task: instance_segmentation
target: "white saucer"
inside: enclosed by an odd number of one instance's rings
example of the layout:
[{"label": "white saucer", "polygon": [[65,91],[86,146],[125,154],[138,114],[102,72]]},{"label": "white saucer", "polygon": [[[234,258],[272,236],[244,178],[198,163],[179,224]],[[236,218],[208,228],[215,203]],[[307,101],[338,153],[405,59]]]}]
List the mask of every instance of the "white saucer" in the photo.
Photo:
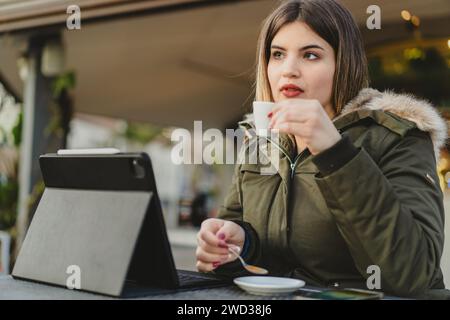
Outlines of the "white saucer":
[{"label": "white saucer", "polygon": [[260,295],[280,295],[292,293],[305,285],[305,281],[297,279],[280,277],[260,276],[247,276],[245,277],[234,278],[234,283],[244,290],[251,294]]}]

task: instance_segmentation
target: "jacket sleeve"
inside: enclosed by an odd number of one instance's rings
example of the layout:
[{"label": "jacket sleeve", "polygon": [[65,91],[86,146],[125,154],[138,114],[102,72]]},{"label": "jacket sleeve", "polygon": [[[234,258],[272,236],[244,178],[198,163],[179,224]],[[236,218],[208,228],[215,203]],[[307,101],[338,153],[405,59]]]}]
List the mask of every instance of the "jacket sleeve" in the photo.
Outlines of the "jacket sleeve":
[{"label": "jacket sleeve", "polygon": [[[241,226],[245,232],[245,246],[247,249],[244,258],[247,262],[251,262],[257,260],[260,254],[259,238],[256,232],[250,223],[244,221],[243,216],[241,182],[241,171],[240,173],[241,164],[236,164],[232,182],[226,197],[225,196],[224,204],[220,207],[217,218],[233,221]],[[232,274],[236,276],[244,273],[241,265],[239,261],[236,260],[232,262],[218,267],[214,272],[221,274]]]},{"label": "jacket sleeve", "polygon": [[336,221],[339,230],[348,245],[357,268],[364,277],[369,278],[367,268],[371,265],[377,265],[381,272],[381,290],[404,296],[412,296],[422,294],[438,280],[441,274],[440,263],[444,239],[444,219],[443,198],[438,179],[432,141],[428,134],[417,129],[413,129],[400,139],[393,133],[388,133],[382,143],[390,145],[376,164],[363,147],[343,166],[324,176],[316,175],[316,180],[323,196]]}]

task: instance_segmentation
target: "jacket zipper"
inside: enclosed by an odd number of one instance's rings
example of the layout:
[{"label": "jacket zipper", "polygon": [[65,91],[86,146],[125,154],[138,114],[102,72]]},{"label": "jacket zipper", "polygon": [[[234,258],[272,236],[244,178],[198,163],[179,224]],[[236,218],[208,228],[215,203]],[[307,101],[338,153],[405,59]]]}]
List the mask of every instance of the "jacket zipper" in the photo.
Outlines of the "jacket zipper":
[{"label": "jacket zipper", "polygon": [[307,149],[304,150],[297,155],[293,161],[287,152],[280,146],[272,140],[270,138],[266,137],[267,140],[271,142],[271,144],[278,148],[286,157],[288,160],[290,164],[290,179],[292,180],[294,176],[295,172],[295,169],[297,165],[299,160],[306,151]]},{"label": "jacket zipper", "polygon": [[308,150],[309,149],[305,149],[297,155],[293,163],[291,163],[291,173],[289,182],[287,210],[287,223],[288,227],[287,232],[288,240],[290,236],[290,224],[291,218],[292,212],[291,214],[292,185],[294,180],[295,170],[296,167],[299,161],[304,158],[304,156]]},{"label": "jacket zipper", "polygon": [[290,174],[291,180],[294,178],[295,173],[295,169],[299,160],[304,152],[306,151],[306,149],[304,150],[300,153],[298,154],[294,160],[294,163],[291,163],[291,176]]},{"label": "jacket zipper", "polygon": [[[290,171],[291,169],[289,183],[287,193],[288,191],[287,208],[286,207],[287,214],[287,218],[286,216],[287,222],[287,241],[289,241],[291,230],[290,225],[291,215],[291,206],[292,190],[292,186],[293,180],[295,173],[295,169],[298,163],[308,151],[307,147],[295,157],[294,162],[290,157],[286,151],[280,146],[269,138],[265,138],[273,144],[285,155],[288,160],[290,164]],[[290,253],[290,256],[294,256],[289,245],[287,249]]]}]

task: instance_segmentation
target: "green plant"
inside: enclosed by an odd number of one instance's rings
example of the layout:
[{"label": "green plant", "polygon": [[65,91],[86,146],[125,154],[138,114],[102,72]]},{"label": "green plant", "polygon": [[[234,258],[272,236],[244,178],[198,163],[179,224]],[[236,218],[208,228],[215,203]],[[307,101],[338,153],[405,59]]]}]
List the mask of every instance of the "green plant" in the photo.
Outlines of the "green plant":
[{"label": "green plant", "polygon": [[0,229],[2,230],[9,229],[14,226],[16,221],[17,211],[18,185],[17,181],[11,180],[4,176],[0,180]]},{"label": "green plant", "polygon": [[[17,216],[17,211],[18,191],[19,189],[17,177],[17,170],[18,162],[17,151],[21,139],[22,115],[20,112],[16,123],[11,131],[13,138],[13,145],[9,145],[5,144],[0,147],[0,230],[9,230],[14,226]],[[5,134],[9,134],[6,131]]]},{"label": "green plant", "polygon": [[447,64],[445,58],[434,48],[414,48],[406,50],[402,55],[389,56],[390,61],[395,61],[386,71],[383,66],[382,59],[379,55],[369,58],[369,67],[371,82],[371,86],[379,90],[393,89],[394,91],[411,93],[419,97],[425,98],[433,103],[436,107],[447,106],[450,99],[450,92],[448,89],[450,86],[450,69]]},{"label": "green plant", "polygon": [[149,124],[139,123],[128,123],[124,135],[125,138],[134,141],[144,144],[149,142],[162,133],[162,128],[157,127]]}]

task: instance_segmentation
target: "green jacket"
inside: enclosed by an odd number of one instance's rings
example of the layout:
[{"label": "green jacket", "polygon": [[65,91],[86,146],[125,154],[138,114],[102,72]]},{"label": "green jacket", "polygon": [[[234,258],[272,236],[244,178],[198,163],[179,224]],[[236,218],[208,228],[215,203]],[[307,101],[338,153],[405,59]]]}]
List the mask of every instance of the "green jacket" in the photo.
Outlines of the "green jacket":
[{"label": "green jacket", "polygon": [[[232,185],[223,205],[219,211],[218,218],[233,220],[245,228],[249,246],[246,257],[250,262],[268,269],[272,275],[288,276],[304,279],[309,285],[366,288],[366,279],[372,275],[367,269],[371,265],[379,266],[381,273],[381,291],[400,296],[431,297],[443,298],[448,292],[444,288],[440,263],[444,242],[444,220],[443,197],[436,168],[440,148],[445,142],[447,130],[446,123],[432,106],[409,96],[364,89],[343,110],[333,121],[344,138],[339,144],[314,157],[306,150],[297,155],[295,140],[291,135],[281,135],[277,147],[280,151],[278,173],[270,175],[261,174],[262,164],[237,163]],[[237,274],[240,269],[235,261],[218,268],[215,272]],[[253,120],[249,119],[240,122],[250,137],[247,142],[255,140]],[[247,156],[251,149],[248,142],[242,150]]]}]

